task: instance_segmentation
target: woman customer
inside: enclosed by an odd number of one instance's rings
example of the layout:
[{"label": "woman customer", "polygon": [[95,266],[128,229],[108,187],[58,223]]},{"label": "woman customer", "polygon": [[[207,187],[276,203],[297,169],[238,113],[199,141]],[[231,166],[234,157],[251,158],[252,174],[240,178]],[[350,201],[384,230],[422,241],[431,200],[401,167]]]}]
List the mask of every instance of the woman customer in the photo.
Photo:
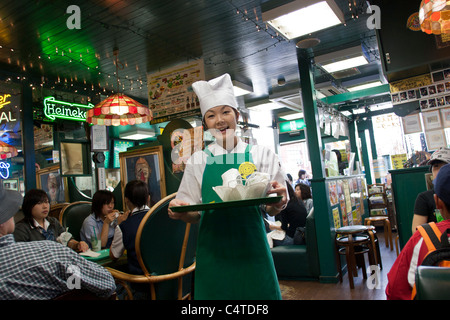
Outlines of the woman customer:
[{"label": "woman customer", "polygon": [[306,223],[306,218],[308,213],[302,201],[297,198],[294,190],[291,185],[288,183],[286,183],[289,196],[289,201],[286,208],[280,212],[281,213],[275,216],[275,220],[281,221],[281,227],[274,224],[270,224],[269,227],[270,230],[281,230],[285,231],[285,238],[282,240],[273,239],[273,246],[288,245],[294,244],[294,236],[298,227],[305,227]]},{"label": "woman customer", "polygon": [[88,244],[91,249],[93,245],[90,240],[97,238],[96,240],[101,242],[101,248],[109,248],[113,239],[115,227],[122,222],[125,218],[118,210],[114,209],[115,203],[115,198],[112,192],[107,190],[98,190],[94,195],[92,199],[92,213],[84,221],[80,233],[80,238]]},{"label": "woman customer", "polygon": [[311,189],[308,185],[302,183],[298,183],[295,187],[295,191],[297,198],[302,200],[306,208],[308,213],[309,213],[313,206],[313,203]]},{"label": "woman customer", "polygon": [[[24,218],[17,223],[14,233],[15,241],[18,242],[37,241],[44,240],[57,241],[59,236],[65,231],[58,220],[56,218],[48,216],[50,209],[50,203],[48,195],[44,190],[38,189],[32,189],[27,192],[24,197],[22,207]],[[89,247],[86,242],[82,241],[79,242],[72,238],[67,242],[67,246],[78,252],[88,251]]]},{"label": "woman customer", "polygon": [[285,175],[275,154],[263,146],[249,145],[236,136],[235,132],[239,115],[231,79],[228,73],[212,80],[195,82],[192,86],[200,102],[204,128],[209,130],[217,140],[202,151],[195,152],[187,162],[184,174],[176,198],[169,203],[169,216],[174,219],[180,219],[186,222],[200,222],[196,256],[195,287],[194,299],[282,299],[270,249],[268,244],[263,222],[258,205],[188,212],[173,212],[170,207],[192,204],[222,202],[212,188],[223,184],[221,175],[230,169],[237,169],[242,174],[248,175],[255,171],[268,173],[272,178],[271,184],[272,188],[268,193],[275,193],[283,197],[279,202],[266,206],[266,211],[271,215],[276,215],[284,208],[287,201]]}]

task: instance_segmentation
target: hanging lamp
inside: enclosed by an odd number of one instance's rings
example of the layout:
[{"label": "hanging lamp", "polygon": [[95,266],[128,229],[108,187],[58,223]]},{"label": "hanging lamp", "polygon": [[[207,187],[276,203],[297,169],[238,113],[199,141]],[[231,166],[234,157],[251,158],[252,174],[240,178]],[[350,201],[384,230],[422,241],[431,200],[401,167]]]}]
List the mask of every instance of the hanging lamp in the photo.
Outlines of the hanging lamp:
[{"label": "hanging lamp", "polygon": [[[151,121],[153,118],[151,110],[147,107],[122,93],[115,93],[99,103],[92,108],[88,110],[86,120],[88,123],[96,125],[117,126],[133,125],[145,123]],[[119,67],[118,50],[116,47],[114,50],[116,68],[117,84],[117,91],[119,91],[119,82],[118,71]]]},{"label": "hanging lamp", "polygon": [[444,34],[450,34],[450,1],[442,0],[422,0],[419,11],[419,20],[422,31],[428,34],[433,34],[437,35]]},{"label": "hanging lamp", "polygon": [[0,159],[3,160],[5,159],[14,157],[18,155],[18,151],[15,147],[8,144],[2,141],[0,141]]}]

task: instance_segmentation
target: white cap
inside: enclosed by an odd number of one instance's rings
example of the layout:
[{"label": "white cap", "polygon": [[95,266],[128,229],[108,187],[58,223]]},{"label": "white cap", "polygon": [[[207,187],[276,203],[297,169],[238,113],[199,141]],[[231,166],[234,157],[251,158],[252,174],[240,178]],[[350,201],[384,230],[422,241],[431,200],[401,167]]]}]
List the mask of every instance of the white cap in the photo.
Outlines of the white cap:
[{"label": "white cap", "polygon": [[199,99],[202,116],[210,109],[217,106],[226,105],[231,107],[237,110],[238,106],[237,101],[234,95],[234,91],[232,81],[230,75],[226,73],[216,78],[212,79],[208,81],[198,81],[193,83],[192,87],[198,98]]}]

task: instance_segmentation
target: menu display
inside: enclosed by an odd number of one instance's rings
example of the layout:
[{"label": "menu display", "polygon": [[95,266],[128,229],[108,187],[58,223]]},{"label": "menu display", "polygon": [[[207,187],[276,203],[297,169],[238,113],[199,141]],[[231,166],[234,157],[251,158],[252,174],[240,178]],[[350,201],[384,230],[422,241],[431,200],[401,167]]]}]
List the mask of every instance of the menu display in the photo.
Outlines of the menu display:
[{"label": "menu display", "polygon": [[148,91],[148,96],[149,106],[152,111],[154,117],[150,124],[154,124],[200,114],[200,107],[198,99],[192,88],[192,83],[201,80],[205,80],[204,67],[203,60],[199,59],[194,61],[155,73],[147,75]]}]

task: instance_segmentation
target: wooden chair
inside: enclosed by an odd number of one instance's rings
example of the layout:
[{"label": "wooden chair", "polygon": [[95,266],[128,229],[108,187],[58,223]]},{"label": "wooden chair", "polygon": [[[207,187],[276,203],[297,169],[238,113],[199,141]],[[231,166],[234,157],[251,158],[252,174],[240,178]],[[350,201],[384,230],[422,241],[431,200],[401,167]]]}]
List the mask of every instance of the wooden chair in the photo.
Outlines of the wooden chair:
[{"label": "wooden chair", "polygon": [[50,209],[49,214],[50,217],[54,217],[58,219],[59,219],[60,215],[61,212],[63,208],[70,204],[71,203],[65,202],[63,203],[59,203],[51,205]]},{"label": "wooden chair", "polygon": [[92,203],[87,201],[80,201],[71,203],[62,209],[59,218],[61,224],[64,228],[68,227],[70,232],[75,240],[80,241],[80,232],[83,222],[87,216],[91,215],[91,210]]},{"label": "wooden chair", "polygon": [[173,220],[168,215],[168,203],[177,195],[174,193],[162,199],[151,208],[144,217],[138,229],[136,237],[136,252],[139,263],[144,273],[143,275],[133,275],[107,267],[115,279],[125,287],[130,299],[133,299],[131,291],[126,283],[145,283],[149,285],[152,300],[179,300],[190,299],[192,279],[192,274],[195,269],[195,254],[198,230],[198,224],[187,224],[180,220]]}]

